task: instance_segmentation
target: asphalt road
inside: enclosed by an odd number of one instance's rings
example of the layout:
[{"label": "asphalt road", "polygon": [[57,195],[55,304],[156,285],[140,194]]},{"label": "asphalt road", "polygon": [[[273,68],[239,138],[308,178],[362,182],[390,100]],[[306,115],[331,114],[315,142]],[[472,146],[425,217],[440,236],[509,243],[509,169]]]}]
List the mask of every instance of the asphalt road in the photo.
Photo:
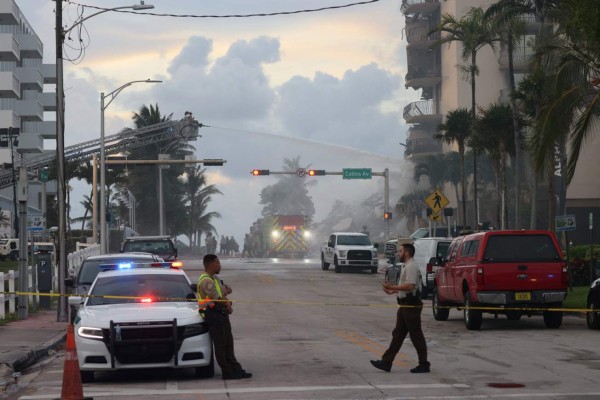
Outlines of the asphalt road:
[{"label": "asphalt road", "polygon": [[[559,330],[546,329],[541,317],[524,318],[518,322],[486,315],[481,331],[466,331],[460,311],[452,310],[449,321],[440,322],[433,320],[429,300],[423,312],[423,326],[429,349],[432,372],[428,374],[411,374],[408,370],[417,364],[415,351],[408,338],[396,360],[391,373],[380,371],[370,366],[369,359],[378,359],[388,345],[395,320],[395,299],[379,289],[383,274],[355,273],[336,274],[333,270],[322,271],[318,260],[291,261],[225,259],[221,277],[233,287],[234,311],[232,318],[238,360],[255,375],[251,380],[223,381],[217,366],[214,379],[195,379],[191,371],[152,370],[97,374],[95,383],[84,385],[85,394],[96,399],[242,399],[246,400],[283,399],[563,399],[600,398],[600,337],[598,332],[588,330],[582,317],[567,315]],[[22,390],[11,395],[13,399],[48,399],[60,397],[64,352],[60,352],[21,377]],[[200,262],[187,260],[185,268],[193,281],[201,274]]]}]

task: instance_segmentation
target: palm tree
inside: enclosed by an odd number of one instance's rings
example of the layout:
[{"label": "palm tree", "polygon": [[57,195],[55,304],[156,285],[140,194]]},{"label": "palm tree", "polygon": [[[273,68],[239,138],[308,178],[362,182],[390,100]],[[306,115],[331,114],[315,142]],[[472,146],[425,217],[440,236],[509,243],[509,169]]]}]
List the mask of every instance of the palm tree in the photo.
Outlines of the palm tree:
[{"label": "palm tree", "polygon": [[[453,15],[446,13],[442,15],[440,24],[433,30],[428,33],[431,34],[435,32],[446,33],[446,35],[440,37],[435,46],[457,41],[462,43],[462,57],[464,61],[470,60],[470,64],[466,69],[470,76],[471,90],[471,114],[474,120],[476,113],[476,83],[475,78],[479,71],[477,64],[477,52],[487,45],[494,46],[494,42],[498,40],[494,34],[490,21],[484,18],[484,12],[481,7],[472,8],[458,21]],[[474,153],[473,162],[473,184],[474,212],[475,226],[477,226],[478,207],[477,202],[477,160],[476,153]]]},{"label": "palm tree", "polygon": [[220,213],[212,212],[205,213],[207,205],[211,200],[212,195],[219,194],[223,194],[213,185],[207,185],[205,170],[198,166],[187,172],[184,182],[184,201],[188,205],[189,225],[188,235],[190,240],[190,244],[196,243],[200,243],[200,234],[203,232],[212,232],[216,233],[216,228],[210,223],[211,219],[220,217]]},{"label": "palm tree", "polygon": [[458,147],[458,153],[460,157],[459,161],[461,182],[462,215],[461,221],[463,226],[466,226],[466,185],[465,162],[465,155],[467,140],[470,135],[473,118],[466,108],[461,108],[449,111],[446,115],[446,122],[442,124],[438,127],[438,132],[434,137],[448,144],[456,143]]},{"label": "palm tree", "polygon": [[444,157],[439,155],[428,155],[415,165],[414,174],[414,179],[417,184],[422,176],[426,176],[429,178],[429,182],[432,188],[437,189],[443,188],[444,183],[447,182],[446,169],[446,163]]},{"label": "palm tree", "polygon": [[506,229],[508,222],[507,201],[506,197],[507,189],[506,169],[507,165],[507,155],[514,155],[514,146],[515,148],[514,136],[511,132],[513,126],[512,115],[512,111],[509,105],[505,104],[492,103],[486,108],[481,110],[481,115],[475,123],[475,133],[472,138],[474,148],[482,148],[486,150],[496,169],[496,189],[498,201],[497,212],[497,223],[502,229]]}]

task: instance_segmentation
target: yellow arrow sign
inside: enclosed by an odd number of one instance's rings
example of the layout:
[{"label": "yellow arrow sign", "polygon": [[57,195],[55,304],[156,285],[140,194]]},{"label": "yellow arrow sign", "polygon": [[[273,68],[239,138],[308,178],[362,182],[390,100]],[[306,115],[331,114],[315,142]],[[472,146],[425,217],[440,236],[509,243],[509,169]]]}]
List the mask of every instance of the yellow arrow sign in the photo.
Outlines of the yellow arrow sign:
[{"label": "yellow arrow sign", "polygon": [[449,200],[446,197],[441,190],[435,189],[425,200],[426,204],[433,210],[433,214],[438,214],[440,210],[449,204]]},{"label": "yellow arrow sign", "polygon": [[429,215],[429,220],[433,222],[442,222],[442,218],[441,214],[437,213],[433,213]]}]

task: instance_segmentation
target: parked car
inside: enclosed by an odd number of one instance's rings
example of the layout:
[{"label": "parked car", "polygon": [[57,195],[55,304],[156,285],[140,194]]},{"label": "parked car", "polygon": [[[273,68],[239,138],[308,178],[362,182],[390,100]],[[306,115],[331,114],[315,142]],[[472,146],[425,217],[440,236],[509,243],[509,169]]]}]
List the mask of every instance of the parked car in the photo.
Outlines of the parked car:
[{"label": "parked car", "polygon": [[[433,298],[433,316],[438,321],[448,320],[449,307],[463,308],[465,326],[470,330],[481,329],[483,310],[476,307],[492,307],[494,310],[484,310],[495,314],[505,314],[509,320],[518,320],[523,315],[540,314],[536,309],[543,308],[561,308],[567,294],[568,279],[567,270],[560,248],[553,233],[548,231],[524,230],[520,231],[486,231],[456,238],[452,243],[448,251],[448,258],[435,274]],[[544,322],[547,328],[559,328],[562,322],[563,312],[555,311],[542,311]]]},{"label": "parked car", "polygon": [[592,283],[588,293],[587,300],[587,308],[591,310],[597,310],[595,311],[588,311],[586,314],[587,326],[591,329],[597,330],[600,329],[600,279],[597,279]]},{"label": "parked car", "polygon": [[0,260],[4,261],[6,259],[14,260],[18,259],[19,247],[19,238],[8,238],[6,239],[0,239]]},{"label": "parked car", "polygon": [[[413,243],[415,250],[414,260],[420,271],[422,281],[421,296],[426,299],[433,290],[435,272],[442,263],[442,260],[446,258],[447,252],[452,240],[448,238],[421,238],[415,240]],[[432,263],[432,258],[434,259]]]},{"label": "parked car", "polygon": [[166,261],[172,261],[177,259],[177,249],[171,237],[167,236],[133,236],[126,239],[122,244],[121,249],[121,253],[130,252],[142,252],[155,254]]},{"label": "parked car", "polygon": [[212,377],[214,373],[214,360],[208,327],[200,314],[196,294],[196,285],[191,283],[183,270],[174,268],[134,268],[99,272],[90,289],[91,297],[69,296],[69,304],[78,307],[74,328],[77,353],[82,382],[94,381],[94,372],[149,368],[194,368],[197,377]]}]

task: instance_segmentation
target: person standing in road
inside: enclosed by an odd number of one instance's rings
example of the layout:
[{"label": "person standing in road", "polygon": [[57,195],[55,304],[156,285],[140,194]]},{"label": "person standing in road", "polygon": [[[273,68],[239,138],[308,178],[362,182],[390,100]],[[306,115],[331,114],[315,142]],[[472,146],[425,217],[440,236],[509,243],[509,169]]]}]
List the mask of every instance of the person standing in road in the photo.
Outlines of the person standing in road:
[{"label": "person standing in road", "polygon": [[233,312],[232,304],[226,296],[232,293],[232,288],[224,283],[217,275],[220,273],[221,267],[219,258],[214,254],[208,254],[204,256],[203,261],[205,272],[200,276],[197,287],[199,298],[200,312],[207,323],[214,346],[215,357],[222,371],[222,375],[223,379],[242,379],[252,377],[252,374],[244,370],[236,358],[234,352],[234,342],[229,315]]},{"label": "person standing in road", "polygon": [[430,364],[427,358],[427,347],[421,324],[422,302],[418,291],[421,285],[419,268],[414,261],[415,247],[411,244],[402,244],[398,250],[398,261],[405,263],[397,285],[385,281],[382,286],[385,293],[390,294],[397,293],[398,308],[396,324],[389,347],[384,353],[381,360],[371,360],[371,364],[377,368],[390,373],[393,361],[408,333],[418,355],[419,365],[411,370],[411,373],[430,373]]}]

